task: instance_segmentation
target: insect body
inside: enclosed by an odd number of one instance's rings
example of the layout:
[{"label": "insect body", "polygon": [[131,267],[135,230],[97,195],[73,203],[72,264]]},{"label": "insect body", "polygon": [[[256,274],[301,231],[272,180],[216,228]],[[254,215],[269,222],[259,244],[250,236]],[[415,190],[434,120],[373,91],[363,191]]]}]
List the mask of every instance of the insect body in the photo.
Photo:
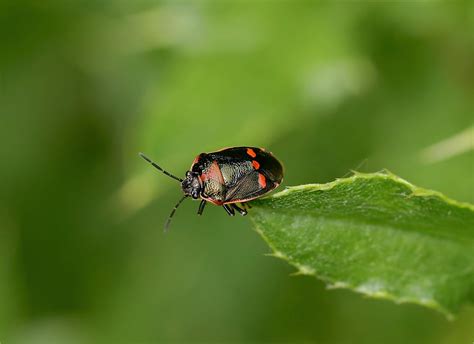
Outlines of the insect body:
[{"label": "insect body", "polygon": [[202,153],[197,156],[187,172],[184,180],[165,171],[155,163],[141,153],[140,154],[143,158],[165,174],[181,182],[181,185],[184,195],[176,205],[170,215],[165,225],[165,231],[168,227],[172,217],[178,207],[185,198],[202,199],[197,213],[201,215],[207,202],[223,207],[229,215],[233,216],[236,210],[243,215],[247,214],[246,208],[239,207],[236,203],[243,203],[259,197],[278,187],[283,177],[283,166],[271,153],[257,147],[233,147],[210,153]]}]

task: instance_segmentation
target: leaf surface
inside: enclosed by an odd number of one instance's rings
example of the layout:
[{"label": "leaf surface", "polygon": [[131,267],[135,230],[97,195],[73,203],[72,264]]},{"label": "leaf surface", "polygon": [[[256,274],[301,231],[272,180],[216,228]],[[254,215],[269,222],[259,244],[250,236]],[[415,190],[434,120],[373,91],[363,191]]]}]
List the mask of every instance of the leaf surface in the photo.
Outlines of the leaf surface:
[{"label": "leaf surface", "polygon": [[326,282],[330,288],[348,288],[371,297],[390,299],[398,303],[407,302],[416,303],[441,311],[450,319],[463,303],[473,302],[474,284],[474,205],[454,201],[439,193],[419,188],[390,173],[365,174],[357,173],[353,176],[325,184],[313,184],[290,187],[269,197],[253,201],[250,214],[257,230],[272,249],[274,255],[287,261],[298,269],[298,273],[315,276]]}]

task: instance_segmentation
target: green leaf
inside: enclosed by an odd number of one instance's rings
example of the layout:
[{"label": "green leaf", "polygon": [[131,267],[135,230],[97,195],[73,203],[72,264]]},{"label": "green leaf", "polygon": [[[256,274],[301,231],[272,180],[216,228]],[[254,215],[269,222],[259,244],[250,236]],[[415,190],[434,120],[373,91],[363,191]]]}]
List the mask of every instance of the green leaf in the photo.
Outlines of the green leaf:
[{"label": "green leaf", "polygon": [[287,261],[298,269],[298,274],[313,275],[325,281],[329,288],[348,288],[371,297],[390,299],[398,303],[407,302],[416,303],[441,311],[450,319],[463,303],[474,301],[474,205],[453,201],[439,193],[419,188],[388,172],[369,174],[357,173],[351,177],[337,180],[327,184],[313,184],[290,187],[272,196],[252,202],[251,218],[258,232],[273,250],[273,255]]}]

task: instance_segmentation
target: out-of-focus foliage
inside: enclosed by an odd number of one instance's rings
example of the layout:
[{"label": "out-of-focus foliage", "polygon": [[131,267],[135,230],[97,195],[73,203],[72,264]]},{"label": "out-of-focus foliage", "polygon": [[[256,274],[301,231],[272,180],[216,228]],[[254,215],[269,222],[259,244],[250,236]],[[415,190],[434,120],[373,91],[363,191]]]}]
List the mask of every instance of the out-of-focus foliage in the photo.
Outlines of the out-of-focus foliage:
[{"label": "out-of-focus foliage", "polygon": [[142,150],[173,173],[184,174],[196,153],[233,145],[254,145],[268,148],[285,163],[287,185],[330,181],[355,168],[366,171],[387,168],[420,186],[436,190],[461,201],[474,202],[473,108],[474,80],[474,7],[471,1],[448,3],[331,4],[300,2],[174,2],[143,0],[90,1],[6,1],[0,2],[0,191],[0,341],[7,343],[58,343],[190,341],[248,341],[399,343],[467,343],[473,340],[474,309],[466,307],[454,323],[419,307],[368,300],[345,291],[327,292],[321,283],[308,278],[287,276],[293,269],[261,254],[269,251],[244,218],[228,218],[223,210],[208,206],[203,217],[195,218],[197,203],[187,202],[179,209],[169,235],[163,236],[161,226],[180,194],[179,185],[152,170],[135,154]]}]

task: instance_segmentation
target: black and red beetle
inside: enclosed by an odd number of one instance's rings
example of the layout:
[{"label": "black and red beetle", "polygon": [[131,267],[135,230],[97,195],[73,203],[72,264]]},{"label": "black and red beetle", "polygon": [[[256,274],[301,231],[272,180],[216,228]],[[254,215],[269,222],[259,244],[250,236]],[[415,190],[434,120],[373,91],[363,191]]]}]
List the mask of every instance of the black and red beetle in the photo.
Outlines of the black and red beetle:
[{"label": "black and red beetle", "polygon": [[234,216],[236,210],[242,215],[248,214],[245,208],[239,207],[236,203],[243,203],[259,197],[269,192],[279,186],[283,177],[283,168],[281,163],[270,153],[261,148],[251,147],[232,147],[209,153],[201,153],[194,160],[189,171],[187,171],[184,180],[173,175],[163,169],[142,153],[138,154],[156,168],[168,176],[180,182],[184,195],[174,207],[165,225],[165,231],[169,226],[170,222],[176,210],[183,200],[190,196],[194,199],[202,199],[197,213],[201,215],[207,202],[223,207],[230,216]]}]

